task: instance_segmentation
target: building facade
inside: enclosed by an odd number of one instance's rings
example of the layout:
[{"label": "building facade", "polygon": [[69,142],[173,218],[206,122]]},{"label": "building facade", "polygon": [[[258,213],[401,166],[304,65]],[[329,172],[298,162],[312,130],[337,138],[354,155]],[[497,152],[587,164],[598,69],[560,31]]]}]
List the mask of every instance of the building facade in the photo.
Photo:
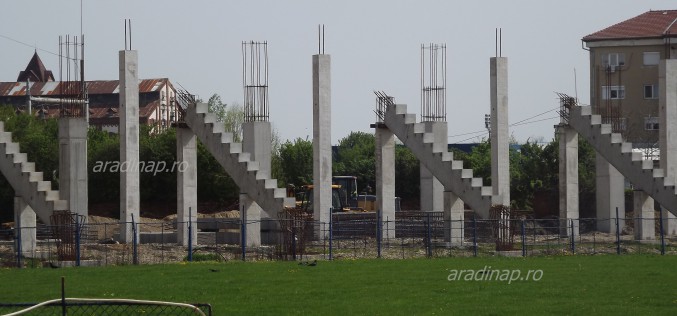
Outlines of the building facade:
[{"label": "building facade", "polygon": [[[46,69],[36,52],[25,70],[20,72],[16,82],[0,82],[0,105],[11,105],[15,107],[17,112],[26,112],[27,108],[29,95],[34,97],[62,98],[66,99],[74,97],[67,93],[72,90],[73,82],[63,82],[55,81],[51,71]],[[155,133],[170,127],[172,122],[176,122],[178,118],[176,98],[176,90],[168,78],[159,78],[157,79],[145,79],[139,80],[139,120],[141,124],[150,125]],[[118,133],[119,119],[118,111],[119,105],[119,80],[96,80],[94,81],[85,81],[86,93],[86,98],[89,102],[89,122],[91,126],[113,133]],[[59,117],[63,108],[58,104],[35,101],[31,105],[31,114],[42,118]]]},{"label": "building facade", "polygon": [[649,11],[586,36],[582,40],[589,53],[590,61],[590,101],[594,112],[602,116],[604,123],[611,124],[614,131],[622,134],[626,140],[633,143],[635,147],[644,149],[647,154],[658,147],[659,131],[658,105],[659,101],[658,80],[658,64],[661,59],[677,58],[677,10]]}]

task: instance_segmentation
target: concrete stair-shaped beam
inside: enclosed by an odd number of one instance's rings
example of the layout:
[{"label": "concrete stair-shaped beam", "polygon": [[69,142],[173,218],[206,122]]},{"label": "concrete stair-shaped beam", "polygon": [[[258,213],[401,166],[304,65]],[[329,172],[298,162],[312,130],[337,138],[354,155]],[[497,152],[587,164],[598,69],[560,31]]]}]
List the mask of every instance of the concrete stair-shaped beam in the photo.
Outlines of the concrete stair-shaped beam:
[{"label": "concrete stair-shaped beam", "polygon": [[185,122],[236,183],[240,189],[241,193],[247,193],[263,210],[271,218],[277,218],[277,214],[285,207],[295,207],[295,198],[287,198],[285,189],[277,187],[277,180],[270,178],[269,174],[259,171],[259,163],[250,159],[250,154],[242,151],[242,144],[233,141],[233,133],[225,132],[223,124],[217,122],[216,116],[208,111],[208,104],[200,103],[195,106],[190,106],[186,109]]},{"label": "concrete stair-shaped beam", "polygon": [[12,133],[4,131],[4,122],[0,121],[0,171],[14,189],[17,196],[21,196],[25,201],[35,212],[38,217],[45,223],[50,223],[50,217],[54,211],[63,210],[67,210],[68,205],[67,201],[59,200],[59,191],[51,189],[51,182],[43,180],[43,172],[35,172],[35,164],[27,161],[27,154],[19,152],[19,144],[12,141]]},{"label": "concrete stair-shaped beam", "polygon": [[632,152],[632,143],[623,142],[621,134],[613,133],[610,124],[602,124],[601,115],[593,115],[590,106],[575,106],[570,110],[569,125],[592,145],[601,155],[633,184],[635,188],[644,191],[672,213],[677,215],[677,196],[675,188],[675,180],[671,178],[665,178],[663,169],[654,169],[652,161],[643,159],[641,153]]},{"label": "concrete stair-shaped beam", "polygon": [[451,191],[459,197],[481,216],[489,219],[489,210],[492,204],[492,188],[484,186],[482,178],[475,178],[471,169],[463,169],[463,161],[453,160],[453,153],[447,151],[444,145],[445,150],[441,152],[433,151],[433,134],[425,132],[425,127],[423,123],[416,123],[416,115],[406,113],[406,104],[388,105],[384,119],[384,123],[413,153],[426,168],[444,185],[445,189]]}]

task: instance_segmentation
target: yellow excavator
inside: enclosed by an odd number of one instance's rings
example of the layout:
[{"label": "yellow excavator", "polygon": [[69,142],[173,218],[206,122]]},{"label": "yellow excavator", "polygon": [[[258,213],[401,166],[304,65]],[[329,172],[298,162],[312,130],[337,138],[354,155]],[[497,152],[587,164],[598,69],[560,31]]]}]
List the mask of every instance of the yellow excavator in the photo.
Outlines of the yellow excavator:
[{"label": "yellow excavator", "polygon": [[[296,197],[296,209],[308,213],[313,213],[313,185],[304,185],[297,190],[294,187],[288,188],[287,197]],[[333,212],[364,212],[363,207],[352,206],[348,203],[349,199],[346,195],[346,192],[341,185],[333,184],[332,187],[332,202]]]}]

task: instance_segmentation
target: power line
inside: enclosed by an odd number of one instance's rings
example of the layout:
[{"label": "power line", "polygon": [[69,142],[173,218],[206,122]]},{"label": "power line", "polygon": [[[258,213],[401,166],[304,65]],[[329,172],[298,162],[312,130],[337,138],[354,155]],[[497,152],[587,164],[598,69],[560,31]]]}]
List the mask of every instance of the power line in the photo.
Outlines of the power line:
[{"label": "power line", "polygon": [[[559,106],[554,108],[553,108],[539,114],[521,120],[511,124],[509,126],[513,127],[527,124],[534,123],[559,117],[559,116],[533,121],[528,121],[530,120],[537,117],[544,115],[555,110],[559,108]],[[448,136],[448,138],[451,138],[461,136],[478,134],[483,133],[483,134],[487,134],[489,133],[484,130],[480,130],[476,131],[458,134]],[[477,136],[474,136],[469,139],[471,139]]]},{"label": "power line", "polygon": [[[4,38],[22,45],[33,48],[40,51],[59,57],[59,54],[45,49],[40,48],[35,45],[31,45],[27,43],[18,40],[7,36],[5,35],[0,34],[0,37]],[[71,60],[78,60],[78,59],[66,57],[67,56],[62,56],[60,57],[65,58]]]},{"label": "power line", "polygon": [[477,137],[487,136],[489,133],[487,132],[485,132],[481,135],[473,136],[463,140],[456,142],[457,143],[462,143],[466,141],[474,138]]},{"label": "power line", "polygon": [[[552,116],[554,117],[550,117],[538,120],[532,121],[524,122],[525,120],[520,121],[512,124],[509,126],[517,126],[526,125],[543,121],[559,118],[559,116]],[[464,143],[462,142],[478,137],[487,136],[489,133],[485,131],[480,135],[473,136],[457,142],[455,143]],[[474,133],[469,133],[454,135],[457,136],[473,134],[478,134],[481,132],[472,132]],[[539,114],[539,116],[541,115],[543,114]]]},{"label": "power line", "polygon": [[554,110],[559,109],[559,106],[552,108],[544,112],[533,116],[519,121],[511,124],[510,126],[515,126],[522,122],[530,120],[537,117],[548,113]]},{"label": "power line", "polygon": [[468,135],[482,133],[487,131],[485,130],[480,130],[478,131],[470,132],[458,134],[448,136],[448,138],[456,137],[459,136],[463,136]]},{"label": "power line", "polygon": [[557,115],[559,116],[555,116],[538,120],[526,122],[520,123],[515,123],[510,126],[517,126],[529,124],[544,121],[558,118],[561,116]]}]

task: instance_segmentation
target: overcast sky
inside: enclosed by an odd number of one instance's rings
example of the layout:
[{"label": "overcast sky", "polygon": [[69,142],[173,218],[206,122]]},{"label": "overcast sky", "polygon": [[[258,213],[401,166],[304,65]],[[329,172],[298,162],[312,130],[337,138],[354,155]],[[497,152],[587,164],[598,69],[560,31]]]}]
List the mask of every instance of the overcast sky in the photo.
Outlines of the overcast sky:
[{"label": "overcast sky", "polygon": [[[312,137],[312,107],[311,56],[317,53],[317,24],[326,26],[325,52],[332,57],[332,142],[336,143],[352,131],[372,132],[368,125],[374,121],[375,90],[382,90],[395,97],[397,103],[406,103],[410,112],[420,114],[420,44],[425,43],[447,43],[447,117],[450,143],[477,141],[484,137],[484,114],[489,113],[489,59],[495,52],[494,36],[496,27],[502,28],[502,54],[509,62],[509,122],[515,123],[531,117],[531,124],[513,126],[509,129],[519,142],[553,139],[553,127],[558,121],[556,91],[578,96],[582,103],[589,103],[589,83],[588,52],[582,49],[580,39],[584,36],[652,9],[677,9],[672,1],[642,0],[587,1],[583,0],[555,1],[344,1],[283,1],[129,0],[101,1],[83,0],[83,24],[86,43],[86,80],[110,80],[118,78],[118,51],[124,48],[124,19],[132,18],[133,48],[139,51],[139,78],[167,78],[206,100],[216,92],[228,104],[243,102],[241,41],[268,41],[270,77],[270,119],[282,140]],[[58,57],[43,51],[58,52],[58,35],[80,34],[80,0],[2,1],[0,24],[0,81],[14,81],[31,57],[35,46],[48,69],[58,72]],[[577,90],[574,81],[574,68],[577,74]],[[5,37],[27,43],[22,45]]]}]

